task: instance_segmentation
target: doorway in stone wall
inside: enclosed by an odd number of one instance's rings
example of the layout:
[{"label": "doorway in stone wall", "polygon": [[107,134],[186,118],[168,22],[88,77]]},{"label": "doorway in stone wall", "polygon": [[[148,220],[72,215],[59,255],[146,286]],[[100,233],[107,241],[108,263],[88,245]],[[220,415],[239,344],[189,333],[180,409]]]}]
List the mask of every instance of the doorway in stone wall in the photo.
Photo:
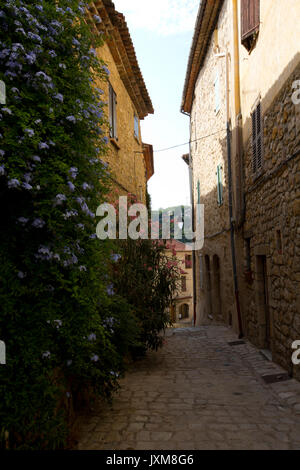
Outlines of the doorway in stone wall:
[{"label": "doorway in stone wall", "polygon": [[269,298],[268,280],[267,263],[267,256],[256,256],[257,280],[257,300],[258,305],[259,323],[261,334],[261,346],[265,349],[271,351],[271,323],[270,319]]},{"label": "doorway in stone wall", "polygon": [[189,318],[189,305],[185,304],[184,304],[180,306],[179,311],[179,319],[184,320]]}]

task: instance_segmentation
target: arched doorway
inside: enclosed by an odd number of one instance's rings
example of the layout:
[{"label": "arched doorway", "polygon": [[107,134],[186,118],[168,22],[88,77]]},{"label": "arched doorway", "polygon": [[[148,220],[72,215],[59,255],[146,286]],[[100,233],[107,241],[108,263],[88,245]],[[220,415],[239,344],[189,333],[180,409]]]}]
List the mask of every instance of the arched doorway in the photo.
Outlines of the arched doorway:
[{"label": "arched doorway", "polygon": [[184,304],[179,307],[179,319],[181,320],[188,319],[189,317],[189,306],[190,305]]}]

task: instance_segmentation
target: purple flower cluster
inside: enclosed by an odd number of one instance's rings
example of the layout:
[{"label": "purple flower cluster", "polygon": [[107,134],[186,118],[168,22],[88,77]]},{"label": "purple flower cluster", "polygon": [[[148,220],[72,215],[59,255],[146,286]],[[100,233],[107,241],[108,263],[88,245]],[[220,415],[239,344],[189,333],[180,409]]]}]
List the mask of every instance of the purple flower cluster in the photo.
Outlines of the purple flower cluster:
[{"label": "purple flower cluster", "polygon": [[74,192],[75,188],[74,184],[72,182],[68,181],[68,186],[71,192]]},{"label": "purple flower cluster", "polygon": [[43,219],[38,218],[34,220],[32,224],[33,227],[38,228],[43,228],[45,225],[45,221],[41,220]]},{"label": "purple flower cluster", "polygon": [[26,225],[29,220],[29,219],[24,217],[20,217],[16,220],[19,220],[17,221],[23,225]]},{"label": "purple flower cluster", "polygon": [[91,359],[92,362],[98,362],[99,360],[99,356],[95,354],[95,355],[92,356]]},{"label": "purple flower cluster", "polygon": [[49,247],[41,245],[38,250],[38,253],[35,255],[36,259],[44,260],[48,261],[52,260],[56,260],[59,261],[60,259],[60,258],[59,254],[55,254]]},{"label": "purple flower cluster", "polygon": [[95,214],[92,212],[90,210],[88,206],[83,197],[77,197],[77,199],[76,199],[81,208],[82,211],[87,215],[93,218],[95,217]]},{"label": "purple flower cluster", "polygon": [[11,189],[15,189],[19,187],[20,185],[20,183],[18,179],[15,178],[8,181],[8,188]]},{"label": "purple flower cluster", "polygon": [[121,255],[119,254],[112,254],[111,257],[112,261],[117,262],[121,259]]},{"label": "purple flower cluster", "polygon": [[63,218],[66,220],[72,217],[74,217],[78,216],[78,212],[75,210],[70,210],[72,211],[67,211],[67,212],[63,214]]},{"label": "purple flower cluster", "polygon": [[72,179],[76,179],[78,174],[78,168],[74,167],[71,167],[69,171],[69,173]]},{"label": "purple flower cluster", "polygon": [[63,202],[67,200],[66,196],[63,194],[57,194],[55,198],[55,205],[62,205]]},{"label": "purple flower cluster", "polygon": [[76,255],[72,254],[71,258],[68,258],[70,259],[64,261],[63,264],[64,267],[68,267],[70,266],[78,263],[78,257],[77,259]]},{"label": "purple flower cluster", "polygon": [[24,131],[29,137],[33,137],[34,135],[35,134],[33,129],[25,129]]},{"label": "purple flower cluster", "polygon": [[92,342],[95,341],[96,341],[96,335],[95,333],[91,333],[88,337],[88,341]]},{"label": "purple flower cluster", "polygon": [[110,296],[114,296],[115,294],[113,287],[114,287],[113,284],[110,284],[108,285],[106,291],[107,289],[107,294]]}]

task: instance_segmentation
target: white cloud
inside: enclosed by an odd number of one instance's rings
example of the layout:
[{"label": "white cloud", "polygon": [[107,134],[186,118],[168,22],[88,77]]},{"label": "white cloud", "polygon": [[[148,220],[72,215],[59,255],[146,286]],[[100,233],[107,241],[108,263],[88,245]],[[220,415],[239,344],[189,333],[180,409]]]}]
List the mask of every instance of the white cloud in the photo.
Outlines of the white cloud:
[{"label": "white cloud", "polygon": [[114,0],[115,5],[117,10],[124,14],[130,28],[141,29],[147,30],[164,36],[193,31],[200,1],[194,0]]}]

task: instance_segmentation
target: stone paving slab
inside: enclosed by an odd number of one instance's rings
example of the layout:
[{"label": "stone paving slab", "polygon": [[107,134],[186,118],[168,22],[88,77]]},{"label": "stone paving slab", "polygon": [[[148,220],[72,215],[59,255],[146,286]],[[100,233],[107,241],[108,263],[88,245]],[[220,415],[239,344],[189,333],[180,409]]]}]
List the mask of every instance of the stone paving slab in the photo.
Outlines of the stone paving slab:
[{"label": "stone paving slab", "polygon": [[197,328],[185,327],[166,330],[166,345],[159,352],[149,352],[145,358],[135,363],[120,384],[122,388],[115,396],[112,406],[99,402],[90,417],[80,417],[80,435],[77,449],[82,450],[192,450],[247,449],[255,450],[282,449],[300,449],[300,383],[293,379],[280,383],[266,384],[261,376],[286,372],[281,367],[265,359],[254,346],[246,340],[244,344],[232,347],[228,343],[237,339],[232,330],[224,326],[210,326]]}]

